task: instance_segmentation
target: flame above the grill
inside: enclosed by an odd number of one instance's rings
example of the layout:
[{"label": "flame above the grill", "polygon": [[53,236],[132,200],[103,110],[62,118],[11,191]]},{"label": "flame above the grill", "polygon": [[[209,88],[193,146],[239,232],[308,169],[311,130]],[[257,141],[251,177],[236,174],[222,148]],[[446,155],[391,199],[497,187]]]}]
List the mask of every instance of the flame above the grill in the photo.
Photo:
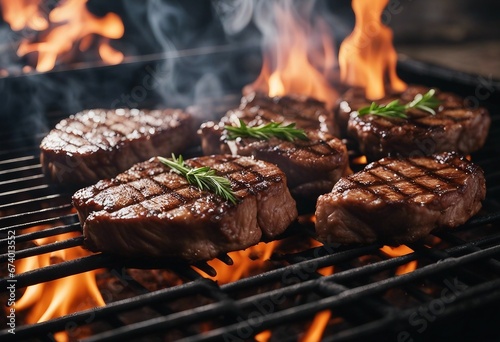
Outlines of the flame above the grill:
[{"label": "flame above the grill", "polygon": [[406,85],[396,74],[397,55],[392,43],[393,34],[391,29],[383,24],[381,20],[382,12],[388,3],[388,0],[367,1],[363,0],[353,0],[352,5],[356,20],[354,30],[341,44],[339,54],[340,78],[347,85],[365,88],[366,97],[373,100],[384,97],[387,77],[392,91],[400,92],[406,90]]},{"label": "flame above the grill", "polygon": [[[328,32],[326,23],[320,18],[316,19],[315,27],[311,26],[307,19],[297,13],[301,10],[293,9],[293,1],[285,2],[271,2],[271,7],[277,26],[271,28],[271,24],[267,23],[264,34],[265,45],[264,49],[263,64],[260,75],[252,84],[246,87],[245,92],[256,91],[266,93],[270,96],[281,96],[289,94],[305,95],[324,102],[330,109],[333,105],[338,96],[327,78],[337,64],[332,36]],[[321,49],[317,49],[316,46],[311,47],[311,41],[321,41],[322,45]],[[319,33],[320,37],[311,38]]]},{"label": "flame above the grill", "polygon": [[9,1],[0,0],[4,19],[14,31],[19,31],[25,28],[29,28],[38,32],[39,41],[33,41],[29,39],[23,39],[18,47],[17,54],[21,57],[34,52],[38,53],[36,71],[43,72],[52,70],[60,59],[72,59],[74,50],[87,51],[93,45],[95,36],[100,36],[98,51],[100,58],[107,64],[116,64],[121,63],[124,57],[122,53],[114,49],[109,43],[109,39],[117,39],[122,37],[124,33],[124,27],[121,19],[116,13],[109,13],[100,18],[89,12],[86,5],[87,0],[70,0],[64,1],[51,10],[46,9],[47,14],[42,13],[41,0]]},{"label": "flame above the grill", "polygon": [[[98,289],[94,276],[102,270],[95,270],[34,285],[28,286],[22,297],[16,303],[16,309],[26,313],[26,323],[32,324],[41,322],[97,306],[104,306],[105,303]],[[82,257],[91,254],[79,246],[18,260],[16,264],[17,273],[23,273],[57,263]],[[79,232],[71,232],[34,240],[37,245],[43,245],[80,236]],[[69,337],[66,332],[59,332],[56,336],[57,341],[67,341]],[[40,231],[50,226],[37,226],[32,228],[28,232]]]}]

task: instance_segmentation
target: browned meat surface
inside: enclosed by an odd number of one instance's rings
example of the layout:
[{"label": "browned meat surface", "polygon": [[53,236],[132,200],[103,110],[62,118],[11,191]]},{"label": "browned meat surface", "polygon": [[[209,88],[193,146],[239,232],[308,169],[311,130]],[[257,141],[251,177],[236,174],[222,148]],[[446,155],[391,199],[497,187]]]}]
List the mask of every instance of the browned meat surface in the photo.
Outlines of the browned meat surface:
[{"label": "browned meat surface", "polygon": [[156,158],[137,164],[112,180],[103,180],[92,186],[77,191],[73,197],[73,203],[78,212],[85,238],[85,246],[93,251],[101,251],[127,256],[150,257],[180,257],[191,261],[210,259],[224,252],[243,249],[259,242],[262,236],[274,237],[282,233],[297,216],[296,206],[286,186],[286,176],[275,165],[247,157],[237,157],[225,155],[194,158],[185,161],[192,167],[209,166],[216,170],[217,174],[229,179],[238,201],[236,205],[210,192],[201,190],[188,184],[185,179],[165,166]]},{"label": "browned meat surface", "polygon": [[202,137],[202,146],[204,154],[228,154],[250,156],[276,164],[280,169],[284,171],[287,177],[288,186],[295,199],[310,200],[314,203],[319,195],[329,192],[340,177],[352,173],[349,167],[349,161],[347,149],[343,142],[330,134],[316,130],[307,131],[308,140],[294,140],[293,142],[274,138],[263,140],[252,138],[241,138],[234,140],[228,140],[224,128],[224,123],[217,124],[207,123],[201,126],[199,132]]},{"label": "browned meat surface", "polygon": [[[408,112],[409,119],[388,118],[372,115],[358,117],[356,110],[368,105],[372,102],[367,100],[358,89],[352,89],[345,94],[344,99],[340,104],[337,117],[337,121],[347,130],[347,134],[354,138],[357,142],[361,153],[365,154],[369,160],[375,160],[387,156],[407,156],[430,155],[436,153],[454,151],[463,154],[470,154],[483,146],[486,140],[491,121],[488,111],[484,108],[469,107],[463,99],[454,94],[436,91],[436,96],[442,102],[435,116],[419,110],[412,110]],[[407,90],[398,96],[393,95],[376,102],[380,104],[386,104],[398,98],[404,103],[411,102],[417,93],[425,94],[430,88],[418,86],[410,86]]]},{"label": "browned meat surface", "polygon": [[415,241],[427,235],[435,229],[452,228],[464,223],[481,209],[481,202],[485,197],[485,180],[481,168],[454,153],[442,153],[437,155],[406,158],[385,158],[370,164],[362,171],[341,179],[334,187],[331,193],[319,197],[316,210],[316,229],[319,239],[326,242],[334,242],[346,244],[380,242],[385,244],[396,245]]},{"label": "browned meat surface", "polygon": [[337,129],[334,123],[334,112],[326,108],[324,103],[308,97],[290,95],[279,97],[271,97],[258,93],[250,93],[242,98],[239,108],[227,112],[225,116],[220,120],[223,122],[236,122],[241,119],[250,126],[256,126],[268,123],[272,121],[277,122],[283,122],[284,124],[295,123],[298,128],[307,129],[315,129],[337,135]]},{"label": "browned meat surface", "polygon": [[178,153],[193,144],[193,135],[197,135],[193,118],[189,114],[177,109],[151,110],[125,109],[106,110],[102,109],[95,109],[81,112],[61,121],[42,141],[40,146],[42,168],[44,173],[52,182],[71,184],[85,185],[92,184],[101,179],[110,178],[127,169],[136,163],[150,158],[157,155],[169,155],[173,152]]}]

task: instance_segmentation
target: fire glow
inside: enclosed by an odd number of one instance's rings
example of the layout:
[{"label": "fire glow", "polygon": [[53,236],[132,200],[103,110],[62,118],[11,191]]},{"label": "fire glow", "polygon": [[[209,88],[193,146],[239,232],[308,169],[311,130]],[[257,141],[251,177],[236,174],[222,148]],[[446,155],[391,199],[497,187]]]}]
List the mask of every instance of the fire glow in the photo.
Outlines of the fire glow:
[{"label": "fire glow", "polygon": [[[270,32],[264,33],[264,41],[267,41],[266,49],[263,53],[263,65],[259,77],[247,89],[266,93],[270,96],[281,96],[291,94],[310,96],[325,103],[330,109],[334,104],[338,95],[327,79],[327,75],[336,67],[336,59],[331,36],[327,31],[327,25],[319,18],[313,30],[308,21],[299,17],[297,10],[293,8],[294,1],[282,2],[272,2],[273,14],[276,21],[276,27]],[[318,31],[321,35],[322,49],[318,51],[309,48],[312,34]],[[318,66],[312,64],[310,60],[321,61]]]},{"label": "fire glow", "polygon": [[[401,245],[397,247],[383,246],[381,249],[382,252],[391,257],[396,257],[406,255],[414,252],[412,249],[405,245]],[[400,266],[396,270],[396,275],[400,275],[412,272],[417,268],[417,261],[412,261],[404,265]]]},{"label": "fire glow", "polygon": [[63,1],[57,6],[52,9],[42,8],[42,0],[16,1],[0,0],[1,9],[5,20],[15,32],[28,28],[38,32],[36,36],[39,41],[35,41],[25,38],[20,42],[17,53],[20,57],[33,53],[37,53],[36,71],[45,72],[53,69],[59,60],[71,60],[75,54],[75,50],[82,52],[88,51],[94,43],[94,38],[100,37],[98,44],[98,53],[103,62],[107,64],[116,64],[121,63],[124,57],[122,53],[109,45],[109,39],[120,39],[124,33],[124,27],[121,19],[116,13],[109,13],[100,18],[88,11],[86,4],[88,0],[71,0]]},{"label": "fire glow", "polygon": [[216,281],[220,284],[226,284],[247,277],[255,272],[262,272],[266,264],[279,242],[277,241],[272,241],[268,243],[262,242],[256,245],[240,251],[229,252],[228,255],[233,261],[233,265],[228,265],[217,259],[206,262],[217,271],[217,276],[207,276],[212,280]]},{"label": "fire glow", "polygon": [[383,24],[381,20],[381,15],[389,0],[375,0],[371,1],[359,0],[352,0],[352,7],[355,13],[355,26],[353,31],[342,43],[339,50],[339,61],[341,81],[347,85],[365,88],[365,94],[368,99],[375,100],[384,97],[386,90],[386,81],[389,81],[389,87],[391,91],[401,92],[405,90],[407,86],[396,74],[397,55],[392,43],[393,34],[391,29]]},{"label": "fire glow", "polygon": [[[66,277],[43,283],[39,283],[28,287],[22,296],[16,303],[16,308],[21,312],[25,312],[25,323],[32,324],[42,322],[69,314],[105,304],[97,286],[95,276],[100,270],[91,271]],[[79,246],[17,260],[16,265],[16,271],[20,274],[62,262],[82,257],[91,254]],[[71,232],[34,240],[36,244],[40,246],[80,236],[79,232]],[[55,335],[57,341],[68,341],[70,336],[65,332],[61,332]],[[50,227],[44,226],[36,226],[26,232],[40,231]]]}]

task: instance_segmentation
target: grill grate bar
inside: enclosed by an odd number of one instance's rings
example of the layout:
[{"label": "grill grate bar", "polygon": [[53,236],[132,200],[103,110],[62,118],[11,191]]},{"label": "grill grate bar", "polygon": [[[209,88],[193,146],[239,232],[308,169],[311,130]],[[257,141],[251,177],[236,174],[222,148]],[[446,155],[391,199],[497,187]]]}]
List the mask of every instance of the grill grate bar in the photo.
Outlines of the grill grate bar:
[{"label": "grill grate bar", "polygon": [[[65,222],[69,221],[76,222],[77,218],[77,214],[71,214],[69,215],[65,215],[53,217],[52,216],[48,218],[29,222],[25,223],[21,223],[6,227],[0,228],[0,232],[4,231],[13,230],[20,230],[36,226],[54,224],[60,221]],[[55,209],[60,211],[60,208]],[[50,208],[53,209],[55,208]]]},{"label": "grill grate bar", "polygon": [[0,337],[7,338],[12,337],[12,340],[19,338],[37,335],[46,333],[50,331],[57,331],[64,330],[66,324],[73,322],[80,324],[88,324],[90,317],[94,321],[117,315],[124,311],[131,310],[150,305],[160,302],[164,302],[207,292],[211,288],[215,286],[213,282],[207,279],[201,278],[200,279],[171,288],[168,288],[110,303],[103,307],[84,310],[74,314],[64,316],[29,326],[21,326],[16,328],[16,336],[14,337],[5,330],[0,331]]},{"label": "grill grate bar", "polygon": [[[4,228],[0,228],[0,232],[5,231],[9,229],[9,227],[14,227],[11,229],[22,229],[27,227],[25,226],[32,223],[37,226],[37,222],[47,219],[44,217],[49,216],[48,220],[59,220],[66,216],[64,215],[55,217],[51,216],[58,212],[62,211],[66,212],[74,207],[70,204],[64,204],[48,208],[44,208],[23,213],[4,216],[0,218],[0,223],[7,225],[14,222],[15,224],[11,226],[4,226]],[[35,221],[22,222],[24,220],[28,220],[30,219]],[[43,218],[38,218],[42,216]]]},{"label": "grill grate bar", "polygon": [[[60,226],[52,228],[48,228],[43,230],[29,233],[16,236],[16,243],[23,242],[31,241],[36,239],[45,238],[62,234],[70,232],[77,232],[81,230],[81,227],[79,223],[76,223],[68,225]],[[0,239],[0,246],[3,244],[7,245],[8,239]]]},{"label": "grill grate bar", "polygon": [[40,174],[37,174],[35,175],[8,180],[4,181],[0,181],[0,186],[12,185],[16,186],[16,183],[26,183],[31,181],[44,180],[44,175]]},{"label": "grill grate bar", "polygon": [[[339,294],[335,294],[339,289],[346,289],[334,282],[349,280],[347,277],[358,276],[360,272],[367,272],[368,267],[350,270],[321,278],[302,282],[283,288],[252,296],[233,303],[241,309],[254,304],[282,296],[287,296],[315,288],[319,286],[321,291],[325,293],[335,293],[333,295],[315,302],[303,304],[295,307],[266,315],[266,325],[260,326],[258,332],[289,320],[302,319],[323,310],[333,307],[342,306],[381,292],[393,287],[404,285],[439,273],[500,252],[500,246],[496,246],[464,256],[447,259],[442,262],[422,267],[411,273],[346,290]],[[200,311],[203,307],[165,317],[160,317],[96,335],[87,341],[115,341],[127,336],[132,337],[145,332],[151,333],[162,330],[166,327],[182,323],[187,323],[183,320]],[[235,333],[244,329],[253,329],[252,325],[249,320],[210,331],[193,339],[202,341],[216,339],[228,333]],[[367,266],[377,265],[379,269],[381,264],[386,267],[390,264],[402,265],[415,258],[416,252],[405,256],[391,259]],[[224,303],[204,308],[212,313],[206,317],[219,313]]]},{"label": "grill grate bar", "polygon": [[[32,199],[25,200],[11,203],[3,204],[5,205],[0,205],[0,210],[5,210],[10,209],[16,207],[20,207],[25,206],[29,204],[42,204],[46,201],[49,200],[60,199],[64,199],[64,194],[57,193],[55,194],[49,195]],[[67,204],[68,208],[73,206],[71,204]],[[23,214],[17,214],[19,215],[23,215],[26,213],[21,213]]]},{"label": "grill grate bar", "polygon": [[[64,249],[83,245],[83,236],[78,236],[80,237],[71,238],[63,241],[59,241],[44,245],[24,249],[16,252],[16,260],[39,255]],[[8,259],[8,253],[0,255],[0,262],[6,262]]]},{"label": "grill grate bar", "polygon": [[14,168],[5,170],[0,170],[0,175],[17,174],[28,171],[35,170],[39,171],[40,167],[41,169],[41,164],[33,164],[35,165],[31,165]]},{"label": "grill grate bar", "polygon": [[10,191],[3,192],[1,196],[9,196],[23,194],[28,194],[32,192],[34,192],[38,190],[43,190],[50,189],[50,186],[46,184],[40,184],[42,185],[33,186],[31,187],[18,189]]},{"label": "grill grate bar", "polygon": [[[384,338],[391,337],[386,335],[388,330],[397,333],[409,333],[406,329],[415,329],[410,323],[411,316],[418,312],[429,312],[429,309],[435,299],[431,299],[425,303],[415,307],[399,311],[395,314],[384,317],[378,320],[367,323],[361,326],[354,327],[335,334],[324,339],[323,341],[343,341],[357,341],[364,338],[374,338],[374,334],[384,332]],[[500,292],[496,290],[500,287],[500,280],[494,280],[468,288],[459,293],[460,296],[453,300],[453,305],[448,305],[443,308],[444,311],[437,315],[433,316],[434,320],[439,320],[445,318],[449,319],[454,315],[486,306],[485,303],[492,303],[500,301]],[[474,300],[474,296],[480,296],[483,300],[479,302]],[[398,337],[394,336],[395,340]]]},{"label": "grill grate bar", "polygon": [[29,155],[18,157],[8,159],[4,159],[0,160],[0,165],[5,165],[22,162],[29,161],[33,161],[37,158],[34,155],[30,154]]}]

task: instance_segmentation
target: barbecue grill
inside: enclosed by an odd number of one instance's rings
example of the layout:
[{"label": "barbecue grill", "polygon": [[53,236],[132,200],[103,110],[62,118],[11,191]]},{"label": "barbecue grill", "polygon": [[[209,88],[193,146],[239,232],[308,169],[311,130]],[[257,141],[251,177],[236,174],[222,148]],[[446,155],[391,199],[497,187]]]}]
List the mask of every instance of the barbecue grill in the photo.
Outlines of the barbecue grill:
[{"label": "barbecue grill", "polygon": [[[499,338],[498,324],[500,315],[497,309],[500,299],[500,175],[495,163],[500,147],[500,83],[482,77],[466,74],[401,57],[397,71],[406,82],[438,87],[468,97],[472,106],[479,104],[488,108],[492,115],[492,127],[485,147],[470,157],[484,169],[487,183],[487,196],[480,213],[459,228],[449,231],[436,232],[423,241],[409,245],[413,253],[391,257],[381,250],[382,245],[344,246],[334,244],[304,246],[303,240],[314,239],[313,223],[306,213],[278,239],[281,243],[258,273],[221,285],[209,278],[217,271],[206,263],[190,265],[180,261],[164,260],[125,259],[98,253],[50,264],[24,273],[9,272],[11,261],[63,250],[84,244],[79,221],[70,201],[73,190],[48,184],[41,173],[38,144],[44,134],[35,135],[30,139],[15,139],[5,127],[0,136],[0,218],[1,274],[0,287],[5,303],[9,300],[10,286],[15,285],[17,300],[25,287],[93,270],[104,269],[98,276],[101,294],[109,290],[109,282],[119,283],[120,289],[114,297],[105,296],[106,305],[80,311],[36,324],[24,324],[21,312],[16,312],[15,335],[9,332],[9,312],[2,317],[1,340],[53,340],[56,333],[65,331],[71,339],[81,338],[85,341],[152,340],[178,339],[184,341],[300,340],[310,328],[314,318],[325,312],[324,330],[318,334],[328,341],[382,340],[403,341],[438,339],[479,340]],[[210,104],[220,112],[233,106],[240,100],[236,92]],[[43,245],[33,245],[32,240],[63,234],[74,231],[75,237]],[[51,127],[67,114],[59,112],[47,112],[45,118]],[[410,273],[398,274],[397,269],[411,262],[417,262],[417,268]],[[8,252],[11,233],[15,232],[15,255]],[[141,274],[157,274],[157,280],[144,280]],[[225,254],[218,259],[231,266],[232,259]],[[29,231],[34,226],[47,227],[38,231]],[[200,152],[195,149],[188,153],[195,155]]]}]

